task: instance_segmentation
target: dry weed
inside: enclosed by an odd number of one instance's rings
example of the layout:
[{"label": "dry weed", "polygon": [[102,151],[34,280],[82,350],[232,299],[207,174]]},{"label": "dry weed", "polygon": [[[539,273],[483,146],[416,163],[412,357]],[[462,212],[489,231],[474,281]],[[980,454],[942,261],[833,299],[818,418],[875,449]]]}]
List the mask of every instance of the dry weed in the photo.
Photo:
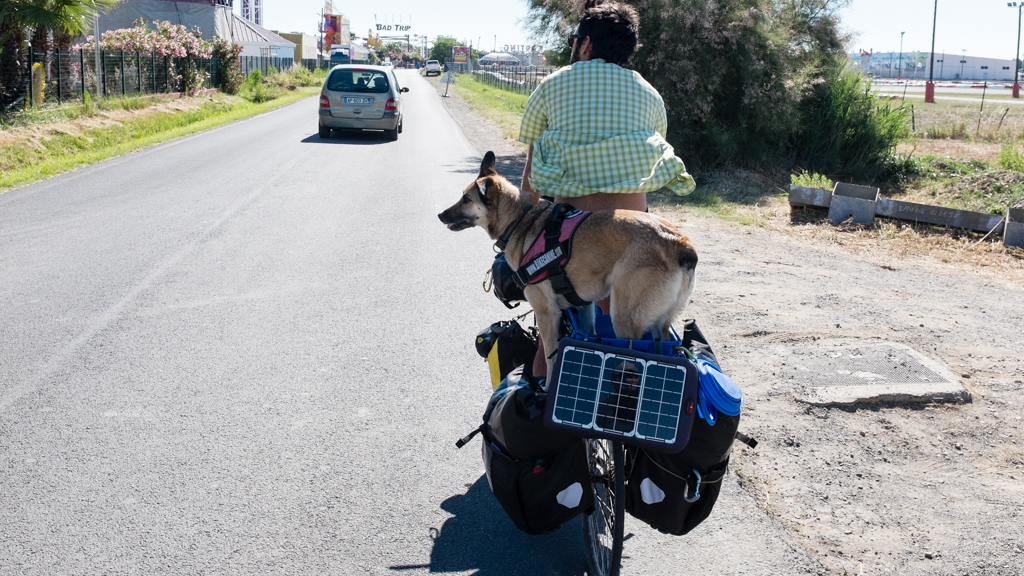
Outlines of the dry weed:
[{"label": "dry weed", "polygon": [[847,252],[864,258],[881,266],[897,266],[901,263],[917,265],[936,270],[975,273],[1018,286],[1024,285],[1024,249],[1005,247],[997,233],[985,241],[979,242],[984,235],[962,230],[952,230],[936,226],[916,225],[896,220],[877,219],[875,225],[848,225],[834,226],[822,219],[794,219],[787,200],[775,198],[753,208],[757,226],[804,240],[810,243],[823,243],[836,246]]}]

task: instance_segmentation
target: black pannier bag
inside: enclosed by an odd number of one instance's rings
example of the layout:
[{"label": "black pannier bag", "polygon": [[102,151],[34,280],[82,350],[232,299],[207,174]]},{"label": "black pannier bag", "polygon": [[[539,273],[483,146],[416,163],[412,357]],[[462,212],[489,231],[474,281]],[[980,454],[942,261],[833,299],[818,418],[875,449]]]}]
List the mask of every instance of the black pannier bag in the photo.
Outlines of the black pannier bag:
[{"label": "black pannier bag", "polygon": [[477,336],[475,342],[476,348],[480,356],[487,360],[492,383],[492,389],[497,389],[503,380],[517,367],[524,366],[532,367],[532,363],[538,348],[538,337],[536,327],[523,328],[516,320],[495,322],[480,332]]},{"label": "black pannier bag", "polygon": [[675,535],[686,534],[709,516],[721,490],[721,483],[726,473],[732,444],[736,437],[740,416],[720,416],[715,425],[711,426],[702,418],[695,418],[688,444],[683,451],[673,454],[657,452],[631,446],[627,447],[626,509],[630,514],[657,529]]},{"label": "black pannier bag", "polygon": [[[720,493],[722,481],[726,474],[733,441],[739,439],[752,447],[757,443],[738,432],[740,415],[730,416],[719,413],[717,420],[713,426],[703,418],[694,418],[688,443],[681,452],[670,454],[627,445],[627,470],[625,507],[630,514],[657,529],[675,535],[685,535],[709,516]],[[717,362],[704,336],[692,320],[687,322],[682,343],[699,358]]]},{"label": "black pannier bag", "polygon": [[[513,374],[505,381],[493,395],[484,416],[484,422],[478,430],[483,435],[483,460],[489,485],[497,500],[516,527],[529,534],[541,534],[552,531],[580,514],[591,509],[594,505],[585,445],[581,438],[550,430],[544,426],[543,411],[546,394],[531,387],[520,376]],[[460,448],[473,437],[475,432],[456,443]]]}]

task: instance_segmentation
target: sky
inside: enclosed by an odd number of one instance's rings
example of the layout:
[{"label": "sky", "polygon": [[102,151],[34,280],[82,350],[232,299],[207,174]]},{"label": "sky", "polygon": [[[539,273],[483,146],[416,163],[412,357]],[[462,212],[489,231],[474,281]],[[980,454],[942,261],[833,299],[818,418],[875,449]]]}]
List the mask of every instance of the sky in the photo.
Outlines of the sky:
[{"label": "sky", "polygon": [[[352,21],[351,30],[362,37],[378,23],[412,25],[409,34],[427,35],[430,39],[440,35],[454,36],[486,50],[502,49],[506,45],[531,44],[528,31],[521,24],[526,14],[526,0],[478,0],[474,2],[457,2],[433,0],[385,0],[352,2],[337,0],[334,7]],[[843,28],[854,36],[848,50],[899,51],[902,31],[904,52],[930,51],[935,0],[852,0],[840,13]],[[1008,7],[1006,0],[938,0],[935,52],[960,53],[965,48],[968,55],[1011,59],[1017,43],[1017,9]],[[262,0],[265,27],[279,31],[316,33],[323,2],[319,0]],[[240,11],[241,0],[235,0],[235,10]]]},{"label": "sky", "polygon": [[[396,24],[411,25],[411,29],[403,33],[425,35],[432,39],[439,35],[452,36],[491,51],[507,45],[531,44],[528,33],[517,23],[526,16],[526,0],[480,0],[465,2],[444,2],[436,0],[382,0],[353,2],[346,0],[334,0],[335,9],[351,21],[351,31],[360,37],[365,37],[370,29],[375,29],[376,24]],[[296,31],[317,34],[317,23],[325,2],[318,0],[261,0],[265,28],[286,32]],[[234,0],[235,12],[240,12],[241,0]],[[382,32],[381,35],[399,33]]]}]

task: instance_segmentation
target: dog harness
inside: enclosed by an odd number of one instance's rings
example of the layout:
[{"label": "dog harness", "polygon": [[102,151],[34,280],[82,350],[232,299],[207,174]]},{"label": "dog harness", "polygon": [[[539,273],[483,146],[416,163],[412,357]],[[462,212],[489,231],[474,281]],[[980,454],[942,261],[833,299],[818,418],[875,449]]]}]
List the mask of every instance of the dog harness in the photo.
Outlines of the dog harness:
[{"label": "dog harness", "polygon": [[549,279],[556,294],[562,295],[574,306],[582,306],[589,303],[579,297],[565,273],[565,267],[571,256],[572,239],[580,223],[592,213],[578,210],[568,204],[556,204],[544,226],[543,232],[524,255],[519,268],[513,275],[513,279],[520,288]]}]

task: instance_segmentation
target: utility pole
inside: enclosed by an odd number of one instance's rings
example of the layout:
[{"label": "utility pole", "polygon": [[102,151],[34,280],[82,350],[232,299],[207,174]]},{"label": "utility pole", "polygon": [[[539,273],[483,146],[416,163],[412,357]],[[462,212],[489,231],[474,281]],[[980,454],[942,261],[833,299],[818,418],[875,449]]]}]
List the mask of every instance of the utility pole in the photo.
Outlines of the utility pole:
[{"label": "utility pole", "polygon": [[901,33],[900,50],[899,63],[899,67],[897,73],[897,81],[901,80],[902,64],[902,54],[903,38],[905,31]]},{"label": "utility pole", "polygon": [[1017,47],[1014,60],[1015,75],[1012,93],[1013,98],[1020,98],[1019,71],[1020,40],[1021,34],[1021,10],[1024,9],[1024,2],[1009,2],[1008,7],[1018,7],[1018,26]]},{"label": "utility pole", "polygon": [[962,49],[962,60],[960,61],[961,65],[960,78],[961,82],[964,78],[963,79],[963,74],[964,66],[966,61],[965,57],[966,53],[966,49]]},{"label": "utility pole", "polygon": [[937,6],[938,0],[935,0],[935,3],[933,19],[933,33],[930,56],[931,62],[929,66],[929,79],[926,85],[925,101],[929,103],[934,103],[934,83],[933,79],[934,57],[935,37],[937,18]]},{"label": "utility pole", "polygon": [[94,16],[94,41],[95,71],[97,90],[97,97],[98,99],[103,97],[103,88],[101,62],[100,41],[99,14],[97,11]]}]

